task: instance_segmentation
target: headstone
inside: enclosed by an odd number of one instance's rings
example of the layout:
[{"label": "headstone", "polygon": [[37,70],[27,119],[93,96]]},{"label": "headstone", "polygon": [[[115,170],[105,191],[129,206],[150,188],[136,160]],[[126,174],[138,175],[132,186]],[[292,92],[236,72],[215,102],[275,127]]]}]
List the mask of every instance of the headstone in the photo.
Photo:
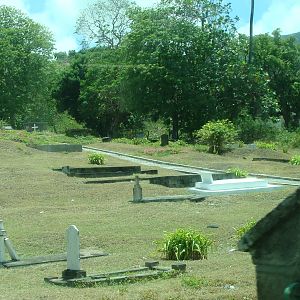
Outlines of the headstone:
[{"label": "headstone", "polygon": [[139,178],[137,175],[135,178],[135,182],[133,190],[133,202],[138,202],[142,200],[142,189],[139,183]]},{"label": "headstone", "polygon": [[67,269],[62,272],[62,277],[66,279],[77,278],[85,277],[87,272],[80,270],[80,244],[79,231],[75,225],[71,225],[67,230]]},{"label": "headstone", "polygon": [[169,143],[169,138],[168,134],[164,134],[162,135],[161,136],[161,144],[159,145],[163,146],[167,146]]},{"label": "headstone", "polygon": [[5,260],[5,245],[4,240],[5,236],[5,232],[3,224],[3,222],[4,221],[0,220],[0,263],[4,262]]}]

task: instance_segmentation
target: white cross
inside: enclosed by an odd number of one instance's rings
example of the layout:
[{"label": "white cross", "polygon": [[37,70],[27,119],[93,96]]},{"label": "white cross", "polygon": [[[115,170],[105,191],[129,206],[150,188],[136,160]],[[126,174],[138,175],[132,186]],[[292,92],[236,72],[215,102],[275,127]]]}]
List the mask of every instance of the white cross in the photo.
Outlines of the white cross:
[{"label": "white cross", "polygon": [[35,132],[37,128],[38,130],[38,126],[34,123],[34,126],[32,128]]}]

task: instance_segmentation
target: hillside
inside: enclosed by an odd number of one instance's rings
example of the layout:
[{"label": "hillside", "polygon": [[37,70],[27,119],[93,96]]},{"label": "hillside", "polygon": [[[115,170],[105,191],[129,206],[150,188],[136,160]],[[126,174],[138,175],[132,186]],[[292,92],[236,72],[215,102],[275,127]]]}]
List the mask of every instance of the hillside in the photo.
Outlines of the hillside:
[{"label": "hillside", "polygon": [[300,32],[295,33],[286,35],[282,35],[282,37],[286,38],[290,37],[294,37],[299,45],[300,43]]}]

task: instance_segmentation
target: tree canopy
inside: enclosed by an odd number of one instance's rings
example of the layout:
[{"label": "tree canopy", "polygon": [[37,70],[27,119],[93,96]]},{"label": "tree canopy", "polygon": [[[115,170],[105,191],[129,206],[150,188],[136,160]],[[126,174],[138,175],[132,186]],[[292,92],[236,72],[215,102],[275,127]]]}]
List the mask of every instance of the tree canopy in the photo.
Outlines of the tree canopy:
[{"label": "tree canopy", "polygon": [[29,112],[34,101],[38,99],[41,101],[48,89],[47,83],[44,79],[49,75],[47,67],[47,63],[51,56],[53,49],[53,38],[49,31],[44,27],[39,24],[34,22],[19,10],[6,6],[0,6],[0,72],[1,76],[0,81],[0,119],[4,119],[9,121],[14,125],[19,119],[23,119],[25,112]]}]

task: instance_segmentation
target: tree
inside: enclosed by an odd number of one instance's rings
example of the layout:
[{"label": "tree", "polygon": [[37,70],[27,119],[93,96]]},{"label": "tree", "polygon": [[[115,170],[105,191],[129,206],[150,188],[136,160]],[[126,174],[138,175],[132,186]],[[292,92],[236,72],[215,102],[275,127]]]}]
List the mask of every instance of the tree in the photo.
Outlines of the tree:
[{"label": "tree", "polygon": [[255,57],[252,64],[254,64],[268,74],[269,78],[268,84],[275,93],[279,100],[280,111],[285,121],[286,127],[296,127],[299,125],[300,115],[300,49],[299,47],[293,38],[283,39],[280,35],[279,29],[273,32],[273,36],[266,34],[255,36]]},{"label": "tree", "polygon": [[53,50],[53,41],[52,36],[47,29],[30,19],[19,10],[6,6],[0,6],[0,72],[1,76],[0,81],[0,119],[5,119],[14,126],[18,122],[22,122],[26,116],[31,110],[30,106],[34,108],[34,103],[45,100],[44,105],[49,99],[50,90],[47,78],[49,74],[48,64]]},{"label": "tree", "polygon": [[125,72],[123,86],[125,99],[132,109],[143,114],[149,114],[156,118],[161,118],[172,123],[172,137],[177,140],[179,130],[186,130],[190,132],[209,120],[215,112],[216,103],[215,92],[220,74],[224,73],[225,67],[232,54],[228,49],[232,36],[236,32],[229,14],[229,7],[222,6],[220,1],[213,2],[202,0],[165,0],[156,8],[143,10],[139,9],[133,10],[130,16],[132,22],[131,31],[126,37],[123,46],[128,66]]},{"label": "tree", "polygon": [[88,44],[91,42],[98,44],[96,46],[113,48],[119,46],[123,38],[128,31],[130,22],[127,16],[127,12],[134,3],[127,0],[97,0],[97,1],[89,5],[81,14],[77,21],[76,32],[77,33],[83,36],[83,44]]}]

